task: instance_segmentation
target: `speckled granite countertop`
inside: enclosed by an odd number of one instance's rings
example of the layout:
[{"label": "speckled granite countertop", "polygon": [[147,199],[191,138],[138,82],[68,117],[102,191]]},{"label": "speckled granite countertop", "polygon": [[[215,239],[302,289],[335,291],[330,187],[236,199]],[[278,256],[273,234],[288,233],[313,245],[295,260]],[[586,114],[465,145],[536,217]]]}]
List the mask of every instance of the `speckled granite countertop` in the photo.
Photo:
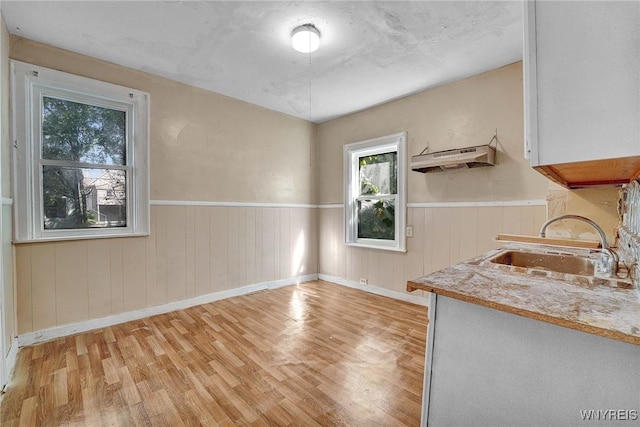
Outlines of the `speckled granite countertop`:
[{"label": "speckled granite countertop", "polygon": [[557,253],[598,259],[599,254],[590,254],[588,250],[552,247],[539,245],[509,244],[503,248],[488,252],[480,256],[408,282],[407,291],[422,290],[472,303],[625,342],[640,345],[640,293],[625,281],[601,279],[493,263],[489,260],[504,250]]}]

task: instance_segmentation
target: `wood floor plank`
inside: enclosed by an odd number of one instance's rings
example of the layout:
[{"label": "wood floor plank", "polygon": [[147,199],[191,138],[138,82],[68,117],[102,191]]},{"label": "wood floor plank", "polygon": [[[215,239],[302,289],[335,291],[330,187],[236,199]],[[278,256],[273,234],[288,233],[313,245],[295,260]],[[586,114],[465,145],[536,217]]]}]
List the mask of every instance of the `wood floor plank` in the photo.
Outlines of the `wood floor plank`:
[{"label": "wood floor plank", "polygon": [[420,419],[426,325],[426,308],[321,281],[316,281],[236,297],[179,311],[151,317],[20,349],[14,374],[0,403],[0,426],[233,426],[237,425],[274,426],[418,426]]}]

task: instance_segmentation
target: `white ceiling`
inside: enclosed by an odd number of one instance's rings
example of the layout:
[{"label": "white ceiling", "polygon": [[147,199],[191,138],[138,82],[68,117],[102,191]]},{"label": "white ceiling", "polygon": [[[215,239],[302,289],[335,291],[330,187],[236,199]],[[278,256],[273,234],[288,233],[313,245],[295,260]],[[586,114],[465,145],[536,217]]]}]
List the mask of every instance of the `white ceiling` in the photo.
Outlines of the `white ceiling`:
[{"label": "white ceiling", "polygon": [[[364,109],[412,93],[518,61],[522,58],[522,5],[521,1],[397,1],[385,2],[363,1],[254,1],[23,1],[3,0],[1,7],[10,33],[206,89],[317,123]],[[313,54],[300,54],[290,47],[290,32],[303,23],[312,23],[321,31],[321,48]]]}]

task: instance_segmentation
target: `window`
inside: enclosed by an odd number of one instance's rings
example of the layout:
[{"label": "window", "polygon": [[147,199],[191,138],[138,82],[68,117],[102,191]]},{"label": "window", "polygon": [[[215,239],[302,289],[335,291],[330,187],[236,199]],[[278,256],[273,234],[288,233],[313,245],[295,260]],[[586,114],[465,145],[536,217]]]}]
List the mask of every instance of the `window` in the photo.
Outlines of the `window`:
[{"label": "window", "polygon": [[12,77],[14,128],[14,162],[15,236],[17,241],[29,241],[141,235],[148,234],[149,214],[148,169],[148,94],[135,90],[24,63],[12,61]]},{"label": "window", "polygon": [[406,132],[350,144],[344,146],[345,208],[345,243],[349,245],[399,251],[405,251],[405,233],[406,209],[405,205],[406,181]]}]

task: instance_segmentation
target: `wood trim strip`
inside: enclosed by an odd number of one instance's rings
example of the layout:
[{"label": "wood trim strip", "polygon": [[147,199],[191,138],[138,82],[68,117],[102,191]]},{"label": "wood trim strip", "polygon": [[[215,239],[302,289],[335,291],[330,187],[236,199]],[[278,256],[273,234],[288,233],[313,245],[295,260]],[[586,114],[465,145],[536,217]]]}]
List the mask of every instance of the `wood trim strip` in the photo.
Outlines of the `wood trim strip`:
[{"label": "wood trim strip", "polygon": [[581,248],[598,249],[601,245],[599,241],[583,240],[564,239],[556,238],[546,238],[534,236],[516,235],[499,233],[496,238],[496,240],[501,241],[522,242],[526,243],[541,244],[557,246],[564,246]]},{"label": "wood trim strip", "polygon": [[[194,206],[217,207],[261,207],[284,208],[308,208],[331,209],[343,208],[344,204],[340,203],[332,204],[322,204],[318,205],[310,204],[290,204],[268,203],[240,202],[197,201],[161,200],[150,200],[150,206]],[[487,201],[441,202],[419,202],[407,203],[407,208],[437,208],[460,207],[500,207],[523,206],[546,206],[548,202],[544,199],[531,199],[527,200],[509,200]]]},{"label": "wood trim strip", "polygon": [[295,208],[318,208],[320,205],[308,204],[298,204],[276,203],[241,202],[234,202],[202,201],[191,201],[169,200],[150,200],[150,206],[193,206],[216,207],[250,207]]}]

